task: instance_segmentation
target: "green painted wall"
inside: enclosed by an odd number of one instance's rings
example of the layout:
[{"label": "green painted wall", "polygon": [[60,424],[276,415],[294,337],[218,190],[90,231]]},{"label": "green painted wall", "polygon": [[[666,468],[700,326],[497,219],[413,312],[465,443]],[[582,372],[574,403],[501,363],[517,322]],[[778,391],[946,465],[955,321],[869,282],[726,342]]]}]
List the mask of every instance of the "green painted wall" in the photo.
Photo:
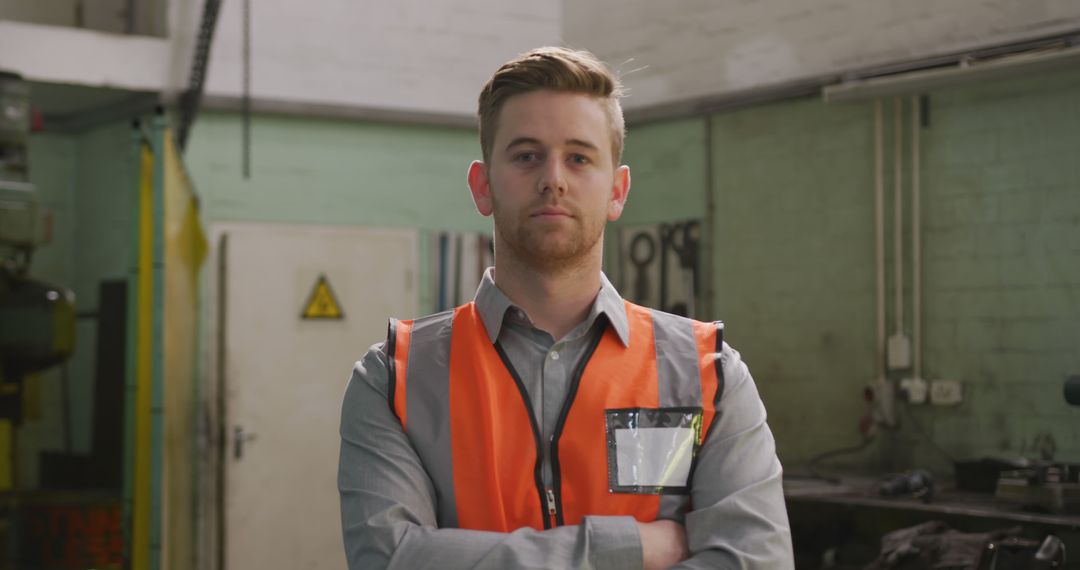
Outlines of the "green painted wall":
[{"label": "green painted wall", "polygon": [[[41,204],[52,211],[54,227],[52,242],[35,252],[31,273],[34,277],[70,288],[75,292],[77,310],[81,313],[96,313],[100,280],[125,278],[128,264],[128,225],[133,176],[130,129],[125,123],[96,128],[77,134],[39,133],[31,137],[31,177]],[[25,488],[35,488],[38,478],[38,458],[41,451],[63,451],[65,446],[64,405],[62,366],[44,372],[41,385],[41,419],[27,421],[19,432],[18,464],[19,484]],[[92,413],[94,372],[96,364],[96,319],[80,317],[76,326],[76,350],[66,365],[70,412],[71,452],[89,454],[92,444]]]},{"label": "green painted wall", "polygon": [[654,223],[703,217],[707,184],[705,178],[705,124],[700,118],[649,124],[629,129],[622,162],[630,166],[632,183],[628,203],[621,218],[615,226]]},{"label": "green painted wall", "polygon": [[[35,250],[30,271],[32,277],[51,283],[71,287],[74,280],[75,204],[74,186],[77,179],[76,142],[72,136],[48,133],[37,133],[30,137],[30,180],[35,186],[36,196],[41,206],[52,211],[53,229],[52,242]],[[61,369],[55,367],[42,373],[39,386],[40,402],[40,418],[27,420],[19,427],[15,461],[16,487],[30,490],[38,485],[38,456],[42,450],[60,450],[65,442],[62,411]],[[81,339],[77,339],[76,350],[80,351]]]},{"label": "green painted wall", "polygon": [[[1052,434],[1059,458],[1080,458],[1080,436],[1070,426],[1080,420],[1080,412],[1062,403],[1059,389],[1066,374],[1080,373],[1080,326],[1079,191],[1080,77],[1075,72],[938,91],[930,94],[929,124],[921,129],[923,166],[925,377],[961,379],[966,390],[964,403],[957,408],[901,407],[901,428],[883,434],[867,451],[837,461],[853,468],[892,469],[921,465],[948,472],[939,447],[956,458],[1028,454],[1037,433]],[[714,253],[715,315],[727,322],[727,337],[746,357],[767,405],[783,460],[795,472],[817,453],[859,442],[857,422],[866,411],[861,388],[876,376],[874,352],[873,104],[827,105],[817,100],[801,100],[713,115],[711,185],[716,205]],[[392,226],[485,231],[491,226],[474,212],[464,184],[465,165],[478,155],[474,133],[467,130],[264,116],[254,117],[253,178],[243,181],[239,168],[241,125],[234,115],[207,113],[197,123],[187,161],[203,200],[205,219]],[[618,226],[703,216],[706,187],[705,118],[631,126],[624,156],[634,175],[630,202]],[[886,106],[886,236],[891,241],[891,106]],[[887,249],[890,333],[892,318],[891,242]],[[910,287],[906,284],[906,327],[910,335]],[[920,437],[917,422],[934,444]]]},{"label": "green painted wall", "polygon": [[871,116],[867,106],[826,106],[816,101],[799,101],[718,115],[713,118],[714,189],[716,198],[714,274],[717,314],[726,324],[726,339],[744,355],[765,400],[781,457],[789,467],[822,450],[854,443],[858,436],[856,426],[863,409],[860,388],[874,377],[874,322],[872,139]]},{"label": "green painted wall", "polygon": [[465,181],[468,163],[480,155],[476,135],[469,129],[421,127],[347,121],[258,115],[252,119],[252,177],[245,180],[241,173],[242,129],[240,119],[233,114],[203,113],[194,127],[185,160],[203,201],[203,210],[206,221],[231,220],[463,230],[484,230],[490,225],[474,211]]},{"label": "green painted wall", "polygon": [[35,251],[31,271],[34,276],[49,281],[59,283],[70,283],[74,274],[73,254],[72,249],[75,230],[74,204],[75,200],[74,187],[77,179],[76,142],[72,136],[50,133],[36,133],[30,136],[30,181],[35,185],[36,197],[41,206],[50,210],[53,218],[53,241]]},{"label": "green painted wall", "polygon": [[[1021,81],[1000,82],[979,87],[943,91],[932,95],[931,120],[924,146],[926,201],[926,369],[931,376],[964,380],[967,400],[959,409],[936,412],[922,409],[918,415],[937,443],[954,456],[968,457],[987,454],[1036,456],[1035,441],[1041,432],[1053,436],[1058,458],[1080,461],[1080,408],[1067,406],[1062,399],[1062,380],[1070,374],[1080,374],[1080,160],[1080,73],[1073,71]],[[940,455],[909,436],[898,443],[899,459],[925,463]]]},{"label": "green painted wall", "polygon": [[[76,136],[77,176],[74,189],[76,212],[73,285],[81,311],[96,312],[99,306],[98,300],[101,281],[126,279],[130,260],[132,208],[137,169],[133,161],[131,127],[122,123],[97,128]],[[73,442],[76,449],[83,453],[91,452],[93,385],[97,356],[97,319],[80,319],[77,326],[79,349],[69,364],[72,384],[72,421],[75,428]]]},{"label": "green painted wall", "polygon": [[703,219],[706,193],[705,124],[699,118],[642,125],[629,129],[622,159],[623,164],[629,165],[631,173],[631,188],[627,204],[620,219],[608,227],[605,233],[604,267],[607,275],[617,287],[627,290],[632,282],[634,271],[624,263],[620,265],[618,258],[618,238],[621,230],[638,225],[651,225],[664,222]]},{"label": "green painted wall", "polygon": [[[886,471],[921,465],[950,475],[947,455],[957,459],[1035,454],[1036,436],[1050,434],[1059,459],[1080,461],[1080,410],[1063,403],[1060,386],[1067,375],[1080,373],[1080,157],[1080,74],[1070,72],[931,92],[928,125],[922,128],[924,377],[962,380],[966,400],[955,409],[901,404],[899,429],[883,431],[872,446],[824,465]],[[780,453],[790,472],[804,472],[807,460],[822,452],[859,443],[858,420],[866,411],[861,388],[875,377],[873,103],[827,105],[818,100],[800,100],[712,115],[712,187],[716,204],[714,249],[715,316],[727,322],[726,338],[745,356],[765,400]],[[625,157],[635,176],[625,224],[687,218],[704,205],[704,118],[630,128]],[[888,332],[893,331],[892,180],[892,100],[885,105],[885,212]],[[910,234],[904,232],[905,330],[911,335]],[[902,140],[905,188],[910,175],[910,130]],[[903,217],[910,221],[910,194],[905,200]],[[903,371],[891,374],[895,380],[911,374]]]},{"label": "green painted wall", "polygon": [[[429,283],[429,231],[490,231],[490,220],[476,213],[465,182],[468,164],[480,156],[478,136],[470,129],[411,126],[358,121],[301,118],[276,115],[256,115],[252,120],[251,178],[242,178],[242,124],[237,114],[204,112],[194,126],[185,161],[202,201],[203,222],[236,221],[421,228],[419,283]],[[434,306],[431,289],[421,286],[420,310],[427,314]]]}]

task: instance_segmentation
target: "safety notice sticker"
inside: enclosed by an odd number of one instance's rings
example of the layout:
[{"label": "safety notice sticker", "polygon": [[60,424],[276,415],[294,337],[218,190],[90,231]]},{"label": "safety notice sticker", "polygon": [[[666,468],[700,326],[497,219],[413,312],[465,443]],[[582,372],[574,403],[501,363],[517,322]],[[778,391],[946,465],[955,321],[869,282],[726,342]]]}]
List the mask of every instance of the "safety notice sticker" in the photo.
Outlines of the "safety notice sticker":
[{"label": "safety notice sticker", "polygon": [[334,295],[325,275],[320,275],[313,288],[301,316],[304,319],[343,319],[344,315],[340,305]]}]

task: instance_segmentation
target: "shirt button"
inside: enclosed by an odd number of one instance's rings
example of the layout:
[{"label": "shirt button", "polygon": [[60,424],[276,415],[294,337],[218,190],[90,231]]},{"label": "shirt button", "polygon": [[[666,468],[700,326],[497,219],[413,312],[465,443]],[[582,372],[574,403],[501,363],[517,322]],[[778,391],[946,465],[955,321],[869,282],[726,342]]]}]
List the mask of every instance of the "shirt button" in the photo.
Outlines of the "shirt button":
[{"label": "shirt button", "polygon": [[559,358],[559,354],[557,351],[553,351],[552,353],[551,351],[551,358],[554,360],[558,360]]}]

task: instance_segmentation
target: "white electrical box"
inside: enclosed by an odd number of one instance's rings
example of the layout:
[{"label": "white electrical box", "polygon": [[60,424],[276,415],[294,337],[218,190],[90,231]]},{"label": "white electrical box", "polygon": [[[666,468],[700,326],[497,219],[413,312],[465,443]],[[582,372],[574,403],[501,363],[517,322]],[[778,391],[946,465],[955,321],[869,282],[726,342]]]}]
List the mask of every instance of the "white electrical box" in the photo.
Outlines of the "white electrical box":
[{"label": "white electrical box", "polygon": [[912,364],[911,359],[911,342],[910,338],[900,332],[889,337],[887,343],[887,367],[891,370],[901,370],[910,368]]},{"label": "white electrical box", "polygon": [[963,398],[961,381],[955,380],[933,380],[930,384],[930,403],[936,406],[949,406],[961,404]]}]

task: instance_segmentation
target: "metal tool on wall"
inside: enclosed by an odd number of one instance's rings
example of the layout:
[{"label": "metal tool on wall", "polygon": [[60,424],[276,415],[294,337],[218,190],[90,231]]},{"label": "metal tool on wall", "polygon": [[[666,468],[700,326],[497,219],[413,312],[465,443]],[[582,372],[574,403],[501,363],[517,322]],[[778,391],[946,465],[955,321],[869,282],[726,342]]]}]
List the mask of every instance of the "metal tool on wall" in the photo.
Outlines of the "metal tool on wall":
[{"label": "metal tool on wall", "polygon": [[644,299],[650,296],[650,283],[647,268],[653,261],[656,255],[656,241],[650,233],[640,232],[634,235],[629,248],[629,258],[635,269],[635,276],[633,294],[635,299]]},{"label": "metal tool on wall", "polygon": [[432,297],[435,311],[448,310],[471,300],[486,268],[494,265],[494,253],[492,235],[486,232],[439,232],[431,234],[431,246],[434,253],[432,257]]},{"label": "metal tool on wall", "polygon": [[700,221],[689,220],[651,225],[626,227],[620,233],[619,268],[626,268],[617,278],[628,298],[636,303],[679,315],[695,317],[700,305],[700,251]]},{"label": "metal tool on wall", "polygon": [[[660,224],[661,242],[661,307],[666,311],[693,318],[695,316],[699,274],[698,268],[699,258],[699,225],[696,221],[673,224]],[[668,261],[669,250],[678,260],[678,270],[682,275],[685,288],[685,302],[669,302],[668,285],[669,266]]]}]

